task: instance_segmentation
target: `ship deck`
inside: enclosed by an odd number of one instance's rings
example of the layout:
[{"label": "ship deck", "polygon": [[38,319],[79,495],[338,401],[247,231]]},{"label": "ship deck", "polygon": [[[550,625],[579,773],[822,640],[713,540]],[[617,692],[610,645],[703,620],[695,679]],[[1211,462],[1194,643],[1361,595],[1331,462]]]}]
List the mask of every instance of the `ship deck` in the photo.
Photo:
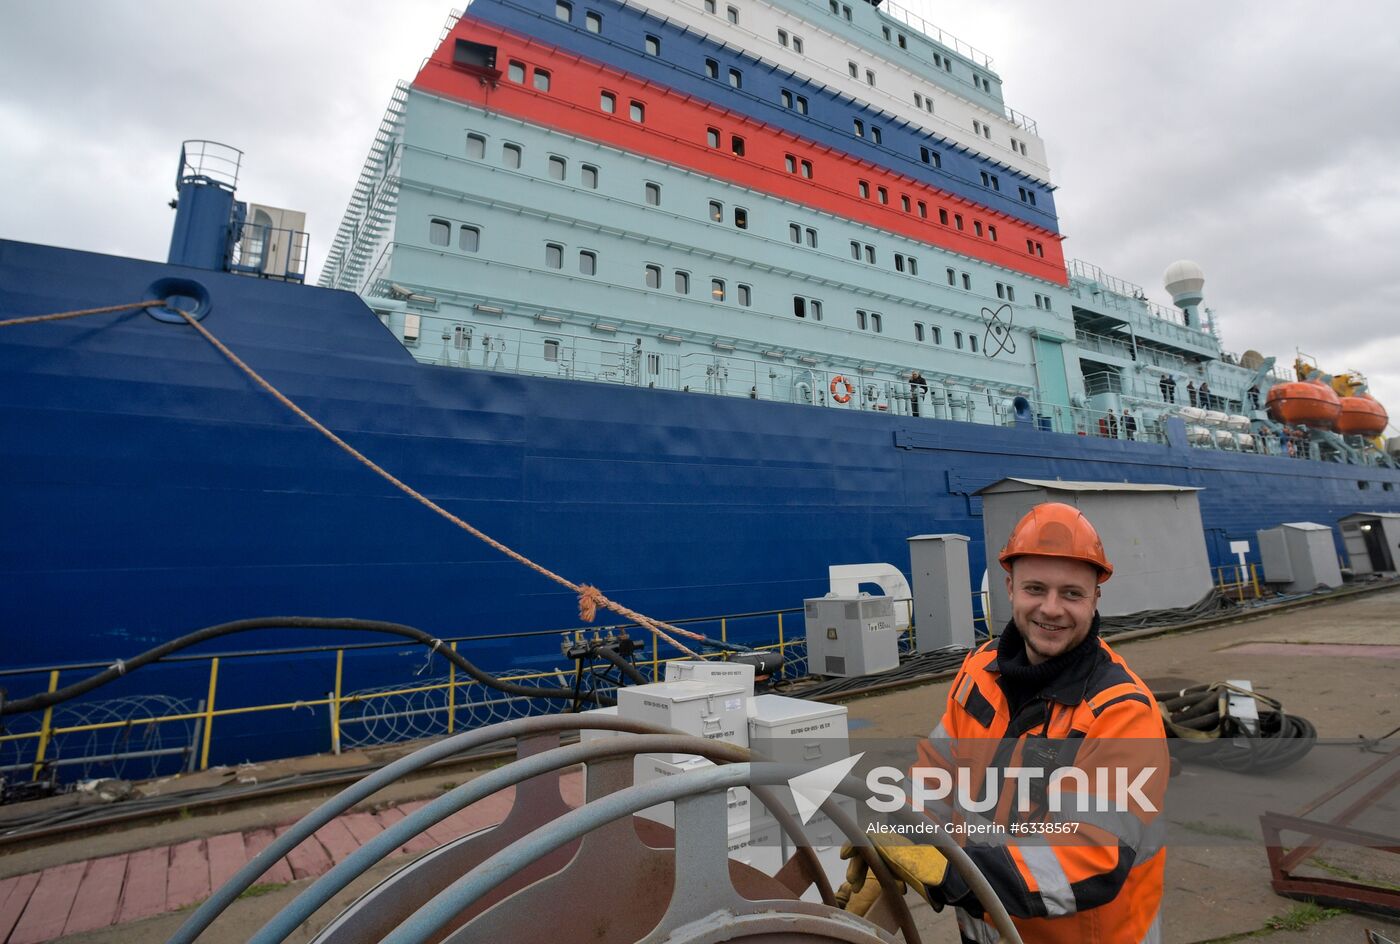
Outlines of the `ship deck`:
[{"label": "ship deck", "polygon": [[[405,751],[401,748],[285,760],[252,768],[211,770],[165,787],[226,786],[233,780],[284,781],[287,792],[251,802],[196,806],[69,836],[0,845],[0,944],[25,944],[54,939],[111,942],[161,941],[172,933],[212,885],[233,871],[277,830],[311,809],[336,787],[307,782]],[[1111,643],[1149,684],[1158,689],[1196,681],[1250,679],[1257,690],[1281,701],[1286,712],[1311,719],[1323,741],[1356,741],[1380,737],[1400,723],[1400,692],[1395,683],[1400,654],[1400,587],[1390,585],[1366,592],[1273,611],[1205,627],[1122,637]],[[1317,751],[1280,774],[1250,778],[1228,773],[1259,808],[1168,813],[1173,826],[1196,839],[1169,844],[1163,938],[1172,944],[1282,938],[1292,941],[1362,940],[1362,928],[1400,928],[1400,923],[1368,915],[1322,912],[1316,923],[1297,933],[1276,928],[1298,918],[1297,903],[1273,893],[1256,814],[1271,807],[1290,814],[1285,783],[1298,777],[1339,778]],[[333,822],[241,899],[201,938],[210,942],[243,941],[317,876],[421,800],[491,767],[491,763],[432,769],[376,797],[376,803]],[[848,701],[852,738],[915,737],[926,734],[947,694],[946,679]],[[1309,862],[1324,875],[1345,875],[1361,881],[1400,884],[1394,855],[1328,846]],[[341,908],[421,850],[412,844],[358,879],[294,939],[306,940]],[[438,842],[498,821],[509,804],[498,796],[443,822],[430,838]],[[957,939],[951,909],[938,915],[922,905],[914,912],[928,942]],[[1400,795],[1383,796],[1373,811],[1382,824],[1400,822]],[[1176,780],[1188,784],[1197,774],[1189,765]],[[1400,734],[1372,748],[1400,746]]]}]

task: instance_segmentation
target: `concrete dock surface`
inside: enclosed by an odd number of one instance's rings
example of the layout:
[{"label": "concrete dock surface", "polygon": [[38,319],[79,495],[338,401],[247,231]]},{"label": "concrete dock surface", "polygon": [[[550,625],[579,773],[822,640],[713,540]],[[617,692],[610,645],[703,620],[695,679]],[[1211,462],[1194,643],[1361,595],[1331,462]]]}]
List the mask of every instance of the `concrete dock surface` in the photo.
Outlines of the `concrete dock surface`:
[{"label": "concrete dock surface", "polygon": [[[1391,588],[1208,627],[1110,643],[1152,687],[1248,678],[1258,692],[1281,701],[1287,713],[1307,717],[1335,752],[1315,751],[1292,768],[1273,775],[1213,774],[1237,779],[1230,787],[1254,803],[1230,803],[1228,808],[1197,807],[1172,824],[1175,836],[1190,838],[1168,847],[1163,939],[1166,944],[1222,944],[1235,941],[1363,943],[1368,928],[1400,942],[1400,920],[1306,905],[1274,894],[1257,822],[1257,811],[1294,812],[1288,782],[1334,783],[1342,777],[1328,766],[1354,740],[1355,764],[1400,747],[1400,733],[1375,741],[1400,725],[1400,588]],[[123,943],[165,940],[229,866],[218,864],[222,849],[245,849],[316,806],[329,792],[209,814],[178,816],[162,822],[50,842],[0,855],[0,944],[27,944],[47,940]],[[289,872],[240,899],[200,940],[220,944],[243,941],[319,874],[317,856],[338,860],[342,845],[383,827],[416,800],[434,796],[471,774],[430,771],[375,798],[378,804],[326,833],[317,855],[291,861]],[[914,738],[926,735],[942,712],[949,683],[943,681],[847,701],[853,738]],[[1328,846],[1308,862],[1310,875],[1345,877],[1400,889],[1400,855]],[[363,875],[290,940],[307,941],[358,895],[404,864],[413,847]],[[936,914],[912,894],[909,899],[926,942],[958,940],[951,911]],[[1378,800],[1365,823],[1391,835],[1400,834],[1400,789]],[[280,762],[268,770],[312,770],[364,761],[370,754]],[[94,897],[110,912],[103,926],[78,903]],[[1187,766],[1175,780],[1189,791],[1198,772]],[[477,821],[466,816],[452,826],[468,831]],[[165,868],[158,892],[151,876]],[[486,823],[501,810],[481,810]],[[86,897],[76,894],[79,886],[97,890]]]}]

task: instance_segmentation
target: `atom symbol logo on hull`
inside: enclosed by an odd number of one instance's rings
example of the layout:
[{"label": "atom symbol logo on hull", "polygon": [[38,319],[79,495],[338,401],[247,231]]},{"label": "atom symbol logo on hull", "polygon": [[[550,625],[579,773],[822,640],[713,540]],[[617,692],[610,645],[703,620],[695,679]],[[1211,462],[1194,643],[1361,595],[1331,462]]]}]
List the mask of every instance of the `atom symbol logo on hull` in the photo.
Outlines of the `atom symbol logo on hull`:
[{"label": "atom symbol logo on hull", "polygon": [[986,325],[983,341],[983,352],[988,358],[993,358],[1004,352],[1011,354],[1016,354],[1016,346],[1012,331],[1014,316],[1011,306],[1004,304],[994,311],[986,307],[981,308],[981,313]]}]

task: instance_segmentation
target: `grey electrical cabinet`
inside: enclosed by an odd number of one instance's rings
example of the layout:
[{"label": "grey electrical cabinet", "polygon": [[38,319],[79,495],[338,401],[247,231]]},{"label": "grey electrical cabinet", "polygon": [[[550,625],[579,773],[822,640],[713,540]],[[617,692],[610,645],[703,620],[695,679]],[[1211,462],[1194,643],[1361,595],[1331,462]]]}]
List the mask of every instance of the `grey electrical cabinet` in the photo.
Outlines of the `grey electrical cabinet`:
[{"label": "grey electrical cabinet", "polygon": [[1312,522],[1293,522],[1257,532],[1265,581],[1280,587],[1285,593],[1306,593],[1317,589],[1341,586],[1343,582],[1332,527]]},{"label": "grey electrical cabinet", "polygon": [[852,597],[831,596],[804,600],[808,669],[814,675],[845,677],[866,675],[897,667],[899,663],[898,638],[891,598],[861,595]]},{"label": "grey electrical cabinet", "polygon": [[928,534],[908,537],[912,579],[916,649],[920,654],[950,647],[969,649],[975,645],[968,546],[970,537],[959,534]]}]

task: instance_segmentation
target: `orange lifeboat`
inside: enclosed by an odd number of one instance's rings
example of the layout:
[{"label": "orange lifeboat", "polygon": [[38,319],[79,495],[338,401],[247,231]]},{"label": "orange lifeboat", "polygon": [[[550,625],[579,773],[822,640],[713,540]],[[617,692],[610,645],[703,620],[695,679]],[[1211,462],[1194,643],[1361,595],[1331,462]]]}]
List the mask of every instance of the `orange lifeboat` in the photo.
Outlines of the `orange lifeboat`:
[{"label": "orange lifeboat", "polygon": [[1381,404],[1368,394],[1340,398],[1341,412],[1336,424],[1336,431],[1344,435],[1358,435],[1370,438],[1381,435],[1387,426],[1389,418],[1386,410]]},{"label": "orange lifeboat", "polygon": [[1290,382],[1273,385],[1268,392],[1266,406],[1269,414],[1275,421],[1287,424],[1302,424],[1315,428],[1331,429],[1342,412],[1341,400],[1331,388],[1318,383],[1306,382]]}]

